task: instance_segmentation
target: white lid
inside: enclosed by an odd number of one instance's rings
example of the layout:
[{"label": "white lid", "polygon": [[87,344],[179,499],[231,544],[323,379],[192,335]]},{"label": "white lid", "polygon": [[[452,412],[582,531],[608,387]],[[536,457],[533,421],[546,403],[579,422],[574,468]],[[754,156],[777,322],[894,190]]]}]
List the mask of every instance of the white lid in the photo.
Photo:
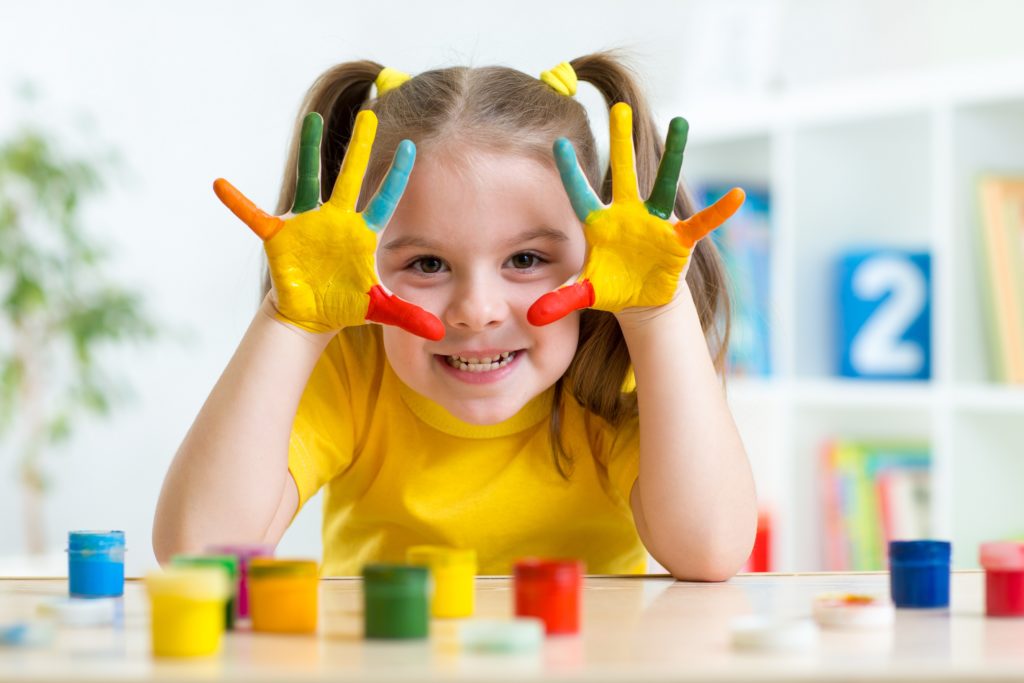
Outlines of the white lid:
[{"label": "white lid", "polygon": [[521,617],[512,619],[468,619],[458,624],[458,639],[460,646],[467,650],[492,653],[533,651],[539,649],[545,638],[544,622],[538,618]]},{"label": "white lid", "polygon": [[732,645],[735,649],[764,652],[789,653],[804,652],[816,648],[820,634],[815,623],[811,619],[776,617],[757,615],[749,615],[734,619],[731,626]]},{"label": "white lid", "polygon": [[38,612],[42,615],[55,618],[61,625],[76,627],[98,626],[109,625],[115,623],[120,603],[114,598],[58,598],[38,604]]},{"label": "white lid", "polygon": [[895,612],[892,603],[886,598],[861,594],[823,593],[815,597],[813,604],[813,616],[820,626],[831,628],[874,629],[890,627],[893,623]]}]

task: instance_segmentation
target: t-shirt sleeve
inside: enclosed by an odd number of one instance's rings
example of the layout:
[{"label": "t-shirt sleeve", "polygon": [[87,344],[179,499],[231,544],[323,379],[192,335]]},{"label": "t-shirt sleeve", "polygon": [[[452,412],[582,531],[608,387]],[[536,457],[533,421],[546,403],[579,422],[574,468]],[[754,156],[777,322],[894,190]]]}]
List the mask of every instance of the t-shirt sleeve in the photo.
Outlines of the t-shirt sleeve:
[{"label": "t-shirt sleeve", "polygon": [[328,482],[352,464],[357,440],[356,425],[362,423],[358,413],[366,411],[365,401],[358,400],[367,390],[368,369],[376,362],[378,354],[371,325],[343,331],[328,345],[314,368],[299,403],[290,438],[288,467],[299,492],[299,509]]}]

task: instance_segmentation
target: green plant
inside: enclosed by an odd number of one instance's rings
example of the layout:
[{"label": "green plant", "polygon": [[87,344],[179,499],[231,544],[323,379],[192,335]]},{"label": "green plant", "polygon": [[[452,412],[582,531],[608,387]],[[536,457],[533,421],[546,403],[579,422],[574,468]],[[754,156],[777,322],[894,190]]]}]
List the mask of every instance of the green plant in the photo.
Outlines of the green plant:
[{"label": "green plant", "polygon": [[65,153],[55,138],[27,125],[0,143],[0,405],[0,437],[13,442],[18,461],[18,475],[25,498],[25,537],[29,552],[40,552],[45,548],[42,501],[47,485],[46,457],[68,439],[81,419],[109,414],[119,396],[120,385],[104,369],[109,348],[128,341],[154,338],[156,331],[138,294],[106,280],[104,268],[110,258],[98,240],[86,232],[83,208],[87,200],[103,193],[103,175],[114,168],[112,161],[76,157]]}]

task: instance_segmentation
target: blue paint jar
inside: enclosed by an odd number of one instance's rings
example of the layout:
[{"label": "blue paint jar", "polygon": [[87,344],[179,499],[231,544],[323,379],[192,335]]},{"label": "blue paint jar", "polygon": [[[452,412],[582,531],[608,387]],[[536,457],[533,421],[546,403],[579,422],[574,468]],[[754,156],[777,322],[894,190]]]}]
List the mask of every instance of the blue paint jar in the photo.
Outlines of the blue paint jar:
[{"label": "blue paint jar", "polygon": [[890,581],[893,604],[899,608],[944,608],[949,606],[951,549],[951,543],[947,541],[924,540],[890,541],[889,546]]},{"label": "blue paint jar", "polygon": [[69,592],[72,597],[117,597],[123,595],[124,585],[124,567],[125,535],[123,531],[69,531],[68,555]]}]

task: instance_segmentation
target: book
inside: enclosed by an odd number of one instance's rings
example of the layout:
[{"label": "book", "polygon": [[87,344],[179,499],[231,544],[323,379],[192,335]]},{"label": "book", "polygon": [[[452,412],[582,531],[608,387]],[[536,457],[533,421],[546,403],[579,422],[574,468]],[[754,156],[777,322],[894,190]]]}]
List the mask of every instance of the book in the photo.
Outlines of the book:
[{"label": "book", "polygon": [[997,381],[1019,384],[1024,383],[1024,177],[985,175],[978,181],[980,217],[981,267],[983,289],[986,293],[985,302],[992,374]]},{"label": "book", "polygon": [[[771,207],[770,194],[767,189],[743,184],[746,200],[743,206],[721,227],[710,235],[722,255],[732,306],[730,342],[726,361],[728,372],[734,376],[765,377],[771,375],[770,311],[771,293],[770,261],[771,253]],[[705,183],[698,186],[695,193],[699,206],[709,206],[726,194],[736,184],[728,183]]]},{"label": "book", "polygon": [[883,570],[887,565],[887,541],[928,537],[930,526],[930,453],[926,444],[910,441],[860,441],[837,439],[825,443],[821,455],[821,472],[824,563],[827,570]]}]

